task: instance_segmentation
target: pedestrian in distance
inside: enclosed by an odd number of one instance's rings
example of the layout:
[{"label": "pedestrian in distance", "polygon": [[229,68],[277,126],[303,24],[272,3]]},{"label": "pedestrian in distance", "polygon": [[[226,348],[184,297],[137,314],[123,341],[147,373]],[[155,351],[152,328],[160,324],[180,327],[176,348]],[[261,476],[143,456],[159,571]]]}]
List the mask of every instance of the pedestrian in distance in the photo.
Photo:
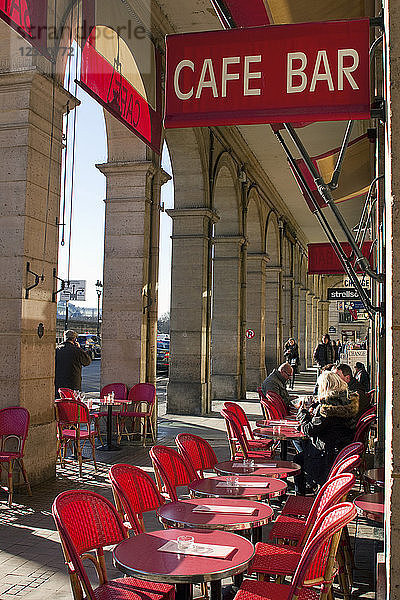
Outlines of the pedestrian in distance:
[{"label": "pedestrian in distance", "polygon": [[88,366],[91,362],[91,358],[88,353],[81,349],[77,340],[78,334],[72,330],[65,331],[65,340],[62,346],[56,350],[55,369],[55,393],[58,398],[58,388],[68,388],[74,390],[81,390],[82,366]]},{"label": "pedestrian in distance", "polygon": [[356,362],[355,365],[354,377],[358,382],[360,387],[366,391],[367,393],[370,389],[370,378],[368,373],[363,363],[359,362]]},{"label": "pedestrian in distance", "polygon": [[299,372],[300,359],[299,361],[299,351],[297,342],[293,338],[289,338],[287,342],[285,343],[284,348],[284,357],[291,366],[293,370],[291,381],[291,390],[294,386],[295,375]]},{"label": "pedestrian in distance", "polygon": [[313,357],[314,361],[318,366],[321,370],[325,365],[330,364],[335,362],[334,349],[331,342],[329,334],[324,334],[321,341],[314,350]]}]

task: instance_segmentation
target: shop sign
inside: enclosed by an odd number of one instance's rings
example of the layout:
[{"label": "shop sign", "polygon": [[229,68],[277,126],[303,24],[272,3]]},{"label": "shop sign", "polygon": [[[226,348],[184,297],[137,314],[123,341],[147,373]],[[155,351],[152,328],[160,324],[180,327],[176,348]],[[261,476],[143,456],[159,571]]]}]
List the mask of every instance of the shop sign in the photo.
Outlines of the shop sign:
[{"label": "shop sign", "polygon": [[220,125],[228,125],[359,119],[367,119],[370,115],[369,34],[369,19],[306,23],[173,35],[167,36],[167,74],[165,124],[166,128]]},{"label": "shop sign", "polygon": [[47,54],[47,0],[0,0],[0,17],[42,53]]},{"label": "shop sign", "polygon": [[[371,279],[369,276],[361,275],[357,275],[358,279],[361,285],[364,289],[369,290],[371,289]],[[345,276],[343,279],[343,287],[347,288],[352,287],[353,287],[353,283],[350,279],[349,277]]]},{"label": "shop sign", "polygon": [[86,280],[70,280],[68,285],[66,285],[60,294],[60,300],[65,301],[85,301],[86,287]]}]

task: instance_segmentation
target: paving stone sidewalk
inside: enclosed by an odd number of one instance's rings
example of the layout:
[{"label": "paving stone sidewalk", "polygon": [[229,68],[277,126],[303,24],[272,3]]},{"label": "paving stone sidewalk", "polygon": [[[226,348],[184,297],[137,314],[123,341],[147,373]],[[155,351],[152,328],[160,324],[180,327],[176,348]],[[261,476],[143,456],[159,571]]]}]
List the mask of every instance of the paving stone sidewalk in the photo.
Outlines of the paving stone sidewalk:
[{"label": "paving stone sidewalk", "polygon": [[[72,594],[65,564],[51,512],[51,505],[57,494],[70,489],[89,489],[97,492],[112,500],[112,495],[107,475],[110,465],[117,462],[134,464],[152,472],[148,449],[136,444],[125,443],[121,451],[111,453],[97,452],[98,470],[94,472],[93,463],[89,461],[84,464],[83,477],[79,478],[77,465],[71,461],[63,470],[58,466],[56,479],[34,488],[32,497],[15,493],[12,509],[8,508],[5,495],[0,495],[0,600],[11,600],[15,597],[27,600],[72,600]],[[160,403],[160,412],[158,434],[158,443],[174,445],[174,438],[179,432],[188,431],[198,434],[210,441],[220,460],[227,459],[229,454],[224,425],[219,413],[222,403],[216,402],[213,406],[214,413],[206,417],[199,417],[165,414],[165,403]],[[381,549],[382,529],[373,527],[371,523],[360,517],[358,524],[356,552],[356,570],[353,598],[375,598],[374,576],[377,552]],[[310,393],[315,382],[315,373],[309,372],[298,376],[294,393]],[[248,393],[246,402],[241,403],[252,421],[262,415],[256,393]],[[161,527],[153,515],[146,519],[146,526],[149,530]],[[108,564],[111,578],[122,576],[113,568],[108,556]],[[356,529],[352,525],[351,534]],[[341,598],[339,591],[335,596]]]}]

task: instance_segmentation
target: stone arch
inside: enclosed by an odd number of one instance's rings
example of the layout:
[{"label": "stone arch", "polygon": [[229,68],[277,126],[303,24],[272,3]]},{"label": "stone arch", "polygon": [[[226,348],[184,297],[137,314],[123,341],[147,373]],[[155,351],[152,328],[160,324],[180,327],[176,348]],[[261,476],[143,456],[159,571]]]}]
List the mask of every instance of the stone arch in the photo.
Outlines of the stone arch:
[{"label": "stone arch", "polygon": [[248,244],[248,253],[260,253],[264,252],[262,217],[262,210],[259,195],[253,187],[248,194],[246,229],[246,237]]},{"label": "stone arch", "polygon": [[215,236],[234,236],[243,235],[243,228],[241,216],[241,191],[237,176],[237,167],[229,153],[223,152],[219,157],[215,166],[213,178],[214,183],[213,187],[212,206],[219,218],[215,226]]},{"label": "stone arch", "polygon": [[269,266],[274,267],[281,267],[280,239],[278,219],[276,214],[271,210],[267,217],[265,229],[265,250],[269,258]]}]

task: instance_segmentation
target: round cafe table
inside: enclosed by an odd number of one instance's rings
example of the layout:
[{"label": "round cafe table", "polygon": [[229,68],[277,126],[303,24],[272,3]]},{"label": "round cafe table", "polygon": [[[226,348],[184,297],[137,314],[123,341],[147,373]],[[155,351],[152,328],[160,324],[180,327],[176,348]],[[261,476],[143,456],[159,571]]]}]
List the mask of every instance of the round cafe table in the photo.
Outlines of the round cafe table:
[{"label": "round cafe table", "polygon": [[[239,476],[239,487],[226,487],[220,484],[226,483],[226,476],[219,476],[201,479],[194,482],[188,486],[189,490],[198,496],[238,499],[240,498],[259,501],[279,496],[285,494],[287,489],[287,485],[285,481],[275,478],[268,480],[264,477],[246,476]],[[258,484],[256,488],[254,484]]]},{"label": "round cafe table", "polygon": [[354,500],[354,504],[356,507],[358,513],[363,515],[367,518],[376,522],[382,523],[384,518],[384,495],[380,492],[369,494],[363,494],[359,496]]},{"label": "round cafe table", "polygon": [[120,399],[114,398],[113,400],[107,403],[104,399],[100,399],[99,402],[101,406],[107,406],[107,431],[106,444],[101,446],[97,447],[97,450],[102,451],[115,451],[120,449],[120,446],[112,443],[112,421],[113,411],[112,413],[113,406],[127,404],[129,401],[125,399]]},{"label": "round cafe table", "polygon": [[377,486],[384,489],[385,476],[384,467],[379,467],[381,468],[371,469],[366,471],[364,475],[365,481],[370,485]]},{"label": "round cafe table", "polygon": [[257,437],[271,439],[278,441],[279,439],[281,446],[281,460],[287,460],[288,448],[288,441],[293,440],[304,439],[306,436],[301,432],[296,429],[297,426],[280,425],[282,426],[272,426],[260,427],[253,430],[253,434]]},{"label": "round cafe table", "polygon": [[273,478],[284,478],[296,475],[300,473],[301,469],[300,465],[289,461],[275,460],[262,461],[255,460],[255,467],[249,472],[248,467],[243,465],[243,462],[232,460],[215,464],[214,469],[217,473],[227,475],[249,475]]},{"label": "round cafe table", "polygon": [[[192,600],[192,584],[210,582],[211,591],[210,600],[221,600],[221,580],[226,577],[234,576],[245,571],[254,555],[254,545],[243,537],[229,532],[215,530],[201,531],[193,529],[167,529],[163,530],[140,534],[120,542],[113,551],[113,557],[114,565],[122,572],[130,576],[151,581],[175,584],[176,588],[176,600]],[[178,554],[159,550],[170,540],[175,540],[184,533],[193,536],[195,544],[205,547],[212,545],[229,546],[233,548],[232,552],[225,558],[218,558],[202,555]]]}]

